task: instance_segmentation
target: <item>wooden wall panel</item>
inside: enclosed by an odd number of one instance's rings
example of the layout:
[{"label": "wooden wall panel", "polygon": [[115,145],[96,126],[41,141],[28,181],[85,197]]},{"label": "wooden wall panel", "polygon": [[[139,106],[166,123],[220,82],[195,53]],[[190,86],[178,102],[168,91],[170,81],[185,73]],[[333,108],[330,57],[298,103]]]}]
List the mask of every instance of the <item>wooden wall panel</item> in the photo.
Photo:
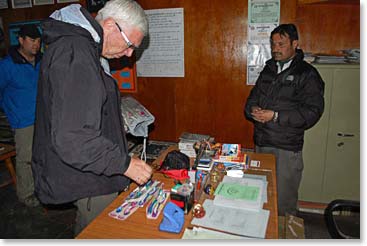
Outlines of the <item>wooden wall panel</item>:
[{"label": "wooden wall panel", "polygon": [[185,83],[178,84],[176,88],[177,96],[177,133],[188,131],[209,134],[215,137],[217,141],[226,142],[235,142],[244,143],[245,138],[252,138],[252,136],[246,136],[246,122],[243,115],[244,95],[246,88],[246,61],[247,47],[246,43],[247,23],[247,5],[245,1],[228,0],[224,3],[219,1],[200,1],[185,7],[185,62],[186,66]]},{"label": "wooden wall panel", "polygon": [[[152,139],[168,141],[176,141],[175,137],[176,123],[175,115],[176,111],[175,104],[176,106],[175,97],[175,85],[179,79],[175,78],[170,79],[164,78],[145,78],[137,77],[137,87],[138,93],[129,94],[135,98],[151,112],[155,116],[155,121],[153,125],[149,126],[149,139]],[[122,95],[126,95],[123,92]]]},{"label": "wooden wall panel", "polygon": [[296,23],[298,26],[300,34],[300,47],[308,52],[328,54],[341,55],[341,50],[351,48],[360,48],[360,6],[359,1],[351,0],[348,1],[313,4],[302,4],[297,7],[297,18]]},{"label": "wooden wall panel", "polygon": [[[156,119],[152,130],[149,135],[150,139],[176,141],[182,131],[187,131],[212,135],[220,142],[240,143],[247,147],[253,147],[253,125],[244,118],[243,111],[244,104],[252,86],[246,86],[247,46],[247,0],[229,0],[225,1],[213,0],[161,0],[157,1],[145,0],[137,0],[144,9],[171,8],[184,7],[185,49],[185,78],[162,78],[138,77],[138,92],[131,94],[152,112]],[[357,0],[339,2],[331,1],[315,4],[297,4],[297,0],[281,0],[281,23],[288,23],[295,22],[299,27],[301,48],[308,52],[333,53],[341,49],[359,47],[359,5]],[[8,9],[0,11],[5,26],[11,22],[45,18],[54,11],[67,4],[55,4],[22,9]],[[80,1],[85,7],[85,0]]]},{"label": "wooden wall panel", "polygon": [[[137,0],[146,9],[183,7],[185,23],[185,78],[138,78],[138,93],[133,95],[149,109],[156,117],[154,130],[148,135],[152,139],[161,139],[176,141],[181,133],[185,131],[212,135],[220,142],[240,143],[247,147],[253,147],[253,125],[244,118],[243,109],[246,99],[252,87],[246,85],[247,47],[247,1],[235,0],[219,1],[207,0],[197,1],[193,0],[177,1],[159,1]],[[281,22],[293,22],[295,17],[296,1],[281,1]],[[172,105],[162,105],[162,96],[165,103],[172,102]],[[142,82],[145,87],[139,87]],[[152,87],[160,85],[159,89]],[[150,95],[155,92],[157,96]],[[159,98],[155,103],[154,98]]]},{"label": "wooden wall panel", "polygon": [[[138,92],[131,95],[144,105],[155,117],[155,121],[153,127],[150,127],[149,139],[172,141],[177,141],[176,135],[176,128],[177,124],[176,119],[176,91],[175,89],[177,84],[185,82],[185,78],[165,78],[143,77],[137,77],[137,84]],[[175,8],[184,7],[184,3],[188,1],[180,0],[162,0],[158,1],[138,0],[139,4],[146,10],[150,9],[169,8]]]}]

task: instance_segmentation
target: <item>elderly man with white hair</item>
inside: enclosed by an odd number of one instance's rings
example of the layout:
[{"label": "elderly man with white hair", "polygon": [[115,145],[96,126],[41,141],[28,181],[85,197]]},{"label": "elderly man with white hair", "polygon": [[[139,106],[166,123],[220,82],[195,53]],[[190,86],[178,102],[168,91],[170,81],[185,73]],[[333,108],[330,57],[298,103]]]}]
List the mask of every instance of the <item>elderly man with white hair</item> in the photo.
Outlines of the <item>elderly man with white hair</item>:
[{"label": "elderly man with white hair", "polygon": [[75,230],[76,235],[110,203],[117,197],[118,192],[125,190],[132,180],[141,186],[151,178],[152,168],[142,160],[129,156],[120,105],[120,94],[115,82],[111,76],[108,63],[106,59],[132,55],[134,49],[140,45],[148,29],[148,21],[143,9],[133,0],[111,0],[99,11],[95,19],[80,4],[73,4],[56,11],[42,24],[44,41],[47,47],[41,65],[38,91],[32,168],[35,182],[35,192],[40,201],[45,204],[58,204],[74,202],[77,207],[77,214]]}]

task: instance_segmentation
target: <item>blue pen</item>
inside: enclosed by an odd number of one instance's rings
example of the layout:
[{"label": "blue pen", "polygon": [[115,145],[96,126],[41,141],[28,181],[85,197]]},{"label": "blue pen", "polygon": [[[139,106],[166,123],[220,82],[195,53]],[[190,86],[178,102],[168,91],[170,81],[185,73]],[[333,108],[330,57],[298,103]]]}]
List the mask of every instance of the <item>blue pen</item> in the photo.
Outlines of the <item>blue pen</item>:
[{"label": "blue pen", "polygon": [[250,159],[248,154],[247,156],[246,154],[245,166],[246,170],[248,168]]}]

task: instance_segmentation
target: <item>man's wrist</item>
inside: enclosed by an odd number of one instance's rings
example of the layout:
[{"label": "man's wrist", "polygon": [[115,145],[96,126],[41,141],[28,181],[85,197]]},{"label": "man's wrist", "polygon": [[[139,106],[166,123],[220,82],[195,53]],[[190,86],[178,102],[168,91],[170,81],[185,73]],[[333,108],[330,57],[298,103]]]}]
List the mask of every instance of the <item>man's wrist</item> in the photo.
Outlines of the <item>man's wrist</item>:
[{"label": "man's wrist", "polygon": [[276,111],[275,110],[273,116],[272,120],[273,122],[277,122],[278,120],[279,113]]}]

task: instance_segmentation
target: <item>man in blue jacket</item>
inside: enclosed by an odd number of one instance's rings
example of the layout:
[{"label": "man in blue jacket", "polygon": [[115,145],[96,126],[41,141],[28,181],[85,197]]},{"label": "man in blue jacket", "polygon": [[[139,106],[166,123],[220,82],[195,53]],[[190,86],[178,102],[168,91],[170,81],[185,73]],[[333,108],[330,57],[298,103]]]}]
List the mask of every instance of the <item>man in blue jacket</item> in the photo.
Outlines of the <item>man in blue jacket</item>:
[{"label": "man in blue jacket", "polygon": [[298,33],[294,24],[282,24],[274,29],[271,33],[270,41],[271,45],[272,59],[268,60],[249,96],[245,108],[246,117],[253,121],[255,126],[254,133],[254,139],[256,147],[256,152],[274,154],[276,158],[277,190],[278,196],[278,213],[283,216],[287,213],[296,215],[297,211],[298,190],[302,176],[303,166],[302,152],[304,139],[304,132],[318,122],[324,110],[324,82],[315,68],[303,60],[304,56],[302,50],[298,48]]},{"label": "man in blue jacket", "polygon": [[6,114],[11,127],[15,130],[16,157],[17,195],[20,202],[32,207],[39,205],[39,202],[34,195],[34,185],[31,166],[32,147],[34,126],[37,88],[37,83],[39,74],[41,54],[40,51],[41,35],[36,25],[24,25],[20,28],[18,40],[19,46],[10,48],[9,53],[4,59],[0,60],[0,104]]}]

